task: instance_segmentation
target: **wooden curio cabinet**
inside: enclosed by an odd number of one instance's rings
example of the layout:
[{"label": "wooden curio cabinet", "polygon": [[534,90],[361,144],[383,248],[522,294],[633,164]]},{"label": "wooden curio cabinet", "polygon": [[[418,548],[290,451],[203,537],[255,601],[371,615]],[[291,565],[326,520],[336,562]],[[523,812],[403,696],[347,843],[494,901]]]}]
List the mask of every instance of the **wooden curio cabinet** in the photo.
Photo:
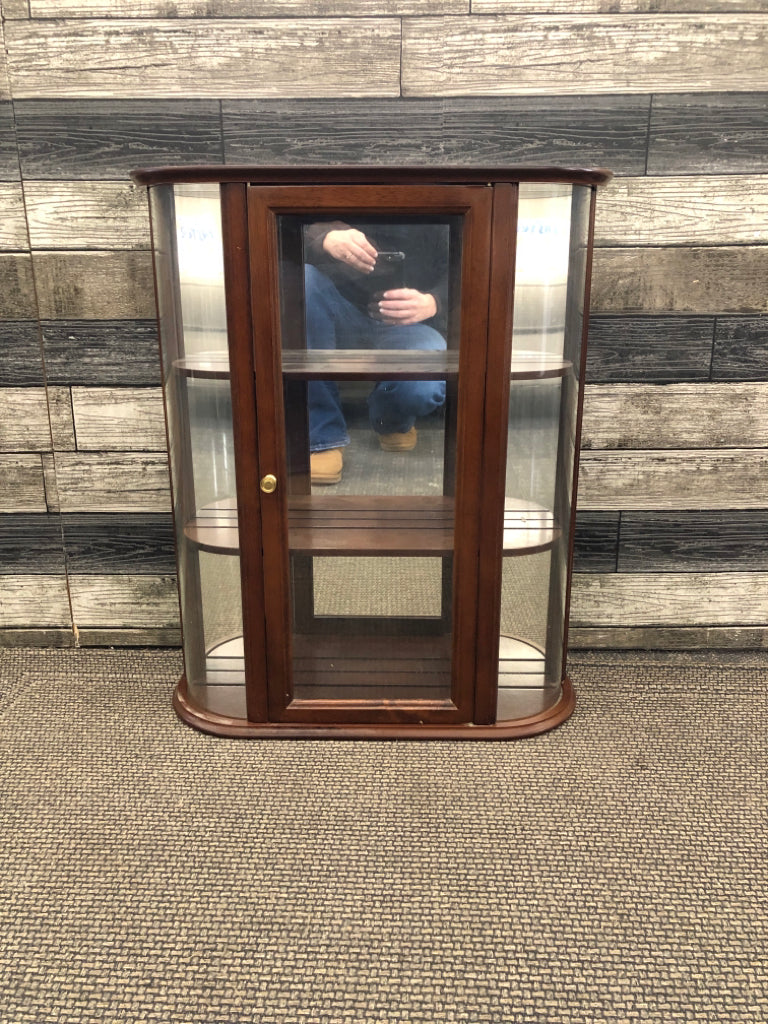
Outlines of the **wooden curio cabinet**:
[{"label": "wooden curio cabinet", "polygon": [[565,667],[570,573],[595,193],[609,172],[552,168],[411,170],[203,167],[138,170],[133,179],[149,187],[174,512],[185,670],[173,698],[180,717],[202,730],[227,736],[508,738],[536,734],[564,722],[575,704]]}]

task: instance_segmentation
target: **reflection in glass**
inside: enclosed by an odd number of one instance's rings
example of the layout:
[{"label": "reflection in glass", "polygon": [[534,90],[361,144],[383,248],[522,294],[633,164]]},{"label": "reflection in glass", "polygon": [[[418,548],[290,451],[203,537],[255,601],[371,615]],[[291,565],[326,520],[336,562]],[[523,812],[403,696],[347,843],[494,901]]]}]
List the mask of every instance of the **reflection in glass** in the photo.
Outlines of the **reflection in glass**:
[{"label": "reflection in glass", "polygon": [[[461,218],[440,216],[362,217],[351,214],[342,218],[279,217],[282,332],[288,466],[294,636],[294,698],[333,696],[359,700],[451,698],[451,670],[453,510]],[[302,551],[301,535],[312,523],[314,557]],[[328,655],[315,664],[307,654],[314,649]]]}]

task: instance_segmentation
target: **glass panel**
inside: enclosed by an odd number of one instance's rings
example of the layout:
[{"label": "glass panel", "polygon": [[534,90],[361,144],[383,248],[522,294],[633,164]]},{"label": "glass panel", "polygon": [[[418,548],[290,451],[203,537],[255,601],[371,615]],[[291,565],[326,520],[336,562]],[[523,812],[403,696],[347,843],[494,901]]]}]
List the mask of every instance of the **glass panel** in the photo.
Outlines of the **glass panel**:
[{"label": "glass panel", "polygon": [[190,696],[199,705],[218,713],[245,717],[245,702],[236,497],[219,192],[218,185],[157,186],[151,190],[165,395],[168,420],[181,601],[185,667]]},{"label": "glass panel", "polygon": [[395,218],[350,215],[333,219],[287,216],[279,218],[281,305],[289,491],[289,538],[292,572],[294,699],[407,700],[449,700],[451,693],[453,503],[461,251],[461,217],[398,214]]},{"label": "glass panel", "polygon": [[581,350],[590,188],[554,184],[520,184],[505,502],[505,530],[502,596],[498,715],[500,719],[538,713],[558,700],[563,669],[562,654],[575,437]]}]

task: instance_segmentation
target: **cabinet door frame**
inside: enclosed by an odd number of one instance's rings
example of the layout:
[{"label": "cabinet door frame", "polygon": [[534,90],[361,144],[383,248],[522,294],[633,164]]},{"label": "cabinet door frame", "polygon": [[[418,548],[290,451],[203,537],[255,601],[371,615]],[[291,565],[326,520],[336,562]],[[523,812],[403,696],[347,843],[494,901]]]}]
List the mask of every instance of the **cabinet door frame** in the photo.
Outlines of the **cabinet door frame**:
[{"label": "cabinet door frame", "polygon": [[[478,557],[480,546],[479,496],[482,492],[482,457],[487,355],[493,188],[486,185],[250,185],[248,191],[251,297],[259,474],[274,474],[279,482],[275,493],[260,495],[263,548],[259,566],[243,548],[243,580],[263,580],[266,633],[268,713],[269,721],[350,724],[447,724],[473,721],[477,646]],[[452,686],[450,700],[293,700],[290,573],[287,494],[281,480],[287,462],[284,423],[277,219],[285,215],[335,215],[342,219],[353,215],[457,215],[462,217],[461,287],[456,480],[453,562]]]}]

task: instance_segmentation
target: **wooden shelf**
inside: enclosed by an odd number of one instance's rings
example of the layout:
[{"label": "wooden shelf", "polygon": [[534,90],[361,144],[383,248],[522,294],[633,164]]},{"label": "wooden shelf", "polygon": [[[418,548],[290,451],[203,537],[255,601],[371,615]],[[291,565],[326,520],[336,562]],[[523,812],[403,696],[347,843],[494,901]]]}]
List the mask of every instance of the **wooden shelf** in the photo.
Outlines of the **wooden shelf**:
[{"label": "wooden shelf", "polygon": [[[440,496],[291,496],[288,501],[289,548],[293,554],[333,556],[445,556],[453,553],[454,499]],[[503,551],[505,555],[536,553],[548,549],[560,535],[551,511],[529,501],[507,497],[505,502]],[[186,537],[201,550],[222,554],[237,554],[239,550],[237,514],[233,499],[224,501],[202,508],[184,530]]]},{"label": "wooden shelf", "polygon": [[[285,379],[306,380],[342,379],[347,380],[455,380],[458,374],[458,351],[431,352],[415,350],[317,350],[286,350],[282,354],[282,368]],[[511,380],[549,379],[564,376],[572,365],[569,361],[532,351],[514,353],[511,366]],[[230,372],[227,353],[222,351],[202,353],[176,360],[173,366],[188,378],[228,380]]]}]

